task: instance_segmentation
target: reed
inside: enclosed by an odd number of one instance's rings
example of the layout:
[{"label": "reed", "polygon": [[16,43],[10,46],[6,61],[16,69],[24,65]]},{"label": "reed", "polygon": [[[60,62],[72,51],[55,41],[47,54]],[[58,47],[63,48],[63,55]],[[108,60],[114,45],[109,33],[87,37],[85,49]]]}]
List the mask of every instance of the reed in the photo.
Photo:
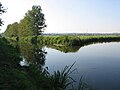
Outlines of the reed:
[{"label": "reed", "polygon": [[76,80],[72,79],[73,78],[69,75],[76,70],[74,69],[75,70],[71,70],[73,66],[75,63],[75,61],[70,67],[66,66],[62,71],[57,70],[57,72],[56,70],[52,76],[51,74],[51,90],[64,90],[68,87],[72,85],[75,81]]},{"label": "reed", "polygon": [[38,44],[48,45],[63,46],[82,46],[87,45],[93,43],[97,43],[101,42],[99,43],[104,42],[119,42],[120,40],[120,36],[38,36],[37,41],[40,43]]}]

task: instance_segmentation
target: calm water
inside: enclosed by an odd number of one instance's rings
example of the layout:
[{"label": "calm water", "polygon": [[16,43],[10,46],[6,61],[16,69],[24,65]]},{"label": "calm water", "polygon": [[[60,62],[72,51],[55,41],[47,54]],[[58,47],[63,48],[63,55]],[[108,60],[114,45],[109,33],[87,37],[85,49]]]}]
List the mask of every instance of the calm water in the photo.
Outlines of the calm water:
[{"label": "calm water", "polygon": [[78,80],[78,77],[79,79],[81,75],[83,75],[86,82],[93,87],[98,89],[99,90],[120,90],[120,43],[104,43],[100,44],[96,44],[85,46],[81,48],[77,51],[75,52],[65,53],[58,50],[53,49],[45,47],[45,51],[47,52],[46,57],[45,66],[48,66],[51,73],[56,70],[60,70],[64,68],[66,65],[70,65],[74,62],[76,61],[76,62],[73,68],[77,68],[77,72],[76,70],[73,75],[74,77],[74,79]]}]

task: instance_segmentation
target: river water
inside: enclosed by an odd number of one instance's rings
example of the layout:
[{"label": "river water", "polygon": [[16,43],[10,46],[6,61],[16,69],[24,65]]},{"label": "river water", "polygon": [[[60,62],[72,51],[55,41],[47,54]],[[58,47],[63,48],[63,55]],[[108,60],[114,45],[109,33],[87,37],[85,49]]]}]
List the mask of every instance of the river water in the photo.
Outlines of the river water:
[{"label": "river water", "polygon": [[45,67],[46,65],[49,69],[49,73],[50,71],[51,73],[56,70],[62,70],[66,65],[70,65],[76,62],[74,66],[73,65],[73,69],[76,68],[76,70],[72,75],[75,80],[78,81],[81,76],[83,75],[85,82],[86,82],[94,88],[98,90],[120,90],[120,43],[116,42],[112,42],[114,43],[102,43],[94,44],[82,47],[76,51],[75,49],[75,52],[68,52],[70,51],[66,52],[68,53],[51,48],[49,48],[45,47],[45,51],[47,52],[46,56]]}]

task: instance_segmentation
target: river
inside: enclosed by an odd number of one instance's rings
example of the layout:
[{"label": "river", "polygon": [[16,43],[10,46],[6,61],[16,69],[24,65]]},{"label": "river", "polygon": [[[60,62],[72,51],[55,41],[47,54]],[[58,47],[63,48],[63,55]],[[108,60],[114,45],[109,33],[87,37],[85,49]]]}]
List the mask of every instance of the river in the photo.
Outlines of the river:
[{"label": "river", "polygon": [[[120,52],[120,43],[118,42],[114,42],[110,43],[101,43],[93,44],[82,47],[78,47],[68,48],[67,47],[60,49],[62,48],[57,49],[45,46],[44,49],[47,53],[44,57],[46,60],[42,62],[43,64],[43,66],[48,67],[48,71],[51,73],[53,73],[53,71],[65,69],[64,68],[66,65],[69,66],[73,64],[75,62],[74,66],[71,68],[73,69],[77,68],[76,69],[71,75],[73,78],[74,79],[78,82],[81,76],[83,76],[85,82],[96,90],[120,90]],[[23,44],[26,46],[20,46],[26,48],[21,50],[26,50],[21,52],[23,52],[23,54],[26,54],[25,58],[30,57],[28,58],[32,57],[33,52],[32,51],[32,50],[34,47],[35,46]],[[20,62],[24,65],[25,63],[29,64],[27,62]],[[75,85],[77,88],[77,83]],[[27,48],[29,48],[28,50],[27,52]],[[25,61],[25,59],[23,60]],[[65,50],[66,49],[68,50]]]},{"label": "river", "polygon": [[99,90],[120,90],[120,55],[120,43],[116,42],[112,43],[102,43],[94,44],[82,47],[76,52],[71,52],[65,53],[58,50],[53,49],[49,48],[46,47],[45,49],[47,53],[46,57],[46,61],[45,66],[48,66],[50,72],[57,70],[59,70],[63,69],[66,65],[70,65],[76,61],[75,66],[74,64],[73,69],[76,68],[78,69],[74,72],[73,76],[75,80],[80,80],[77,78],[79,78],[83,75],[86,82],[93,87]]}]

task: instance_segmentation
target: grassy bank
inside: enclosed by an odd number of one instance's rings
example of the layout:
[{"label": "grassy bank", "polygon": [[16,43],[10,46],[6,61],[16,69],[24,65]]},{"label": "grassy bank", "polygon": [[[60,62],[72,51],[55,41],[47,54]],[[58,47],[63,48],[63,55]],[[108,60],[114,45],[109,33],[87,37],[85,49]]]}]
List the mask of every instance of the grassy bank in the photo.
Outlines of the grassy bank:
[{"label": "grassy bank", "polygon": [[[105,35],[107,36],[100,36],[96,35],[98,36],[40,36],[36,37],[32,36],[33,37],[29,36],[31,37],[23,37],[19,38],[20,42],[22,39],[22,41],[34,43],[38,43],[42,45],[48,45],[63,46],[82,46],[94,43],[105,42],[119,42],[120,40],[120,36],[113,36],[115,35],[111,36],[113,35],[109,36]],[[15,38],[14,39],[15,41]]]},{"label": "grassy bank", "polygon": [[[82,46],[94,43],[98,43],[101,42],[99,43],[106,42],[119,42],[120,40],[120,36],[115,36],[113,35],[109,36],[111,35],[107,36],[108,35],[104,36],[102,36],[96,35],[98,36],[93,35],[95,36],[40,36],[36,37],[34,36],[24,37],[20,37],[19,40],[20,41],[28,42],[33,43],[38,43],[42,45],[48,45],[63,46]],[[13,36],[12,40],[16,40],[15,36],[14,38]]]},{"label": "grassy bank", "polygon": [[[115,42],[120,41],[120,36],[45,36],[44,38],[43,36],[43,40],[44,41],[40,42],[46,45],[56,45],[57,43],[57,45],[72,46],[82,46],[87,45],[92,43],[105,42]],[[38,37],[37,41],[38,39],[38,42],[42,41],[39,39],[42,37]]]},{"label": "grassy bank", "polygon": [[[83,46],[91,44],[99,43],[112,42],[119,42],[120,40],[120,36],[118,35],[95,35],[97,36],[93,35],[94,36],[90,35],[92,36],[37,36],[39,37],[34,36],[22,37],[18,38],[14,37],[10,38],[7,37],[8,42],[9,41],[16,42],[20,41],[18,42],[33,44],[38,44],[40,46],[45,46],[59,50],[66,53],[69,52],[77,52],[79,49],[80,48]],[[13,43],[11,44],[16,44],[17,43]],[[12,45],[14,46],[16,45]]]}]

